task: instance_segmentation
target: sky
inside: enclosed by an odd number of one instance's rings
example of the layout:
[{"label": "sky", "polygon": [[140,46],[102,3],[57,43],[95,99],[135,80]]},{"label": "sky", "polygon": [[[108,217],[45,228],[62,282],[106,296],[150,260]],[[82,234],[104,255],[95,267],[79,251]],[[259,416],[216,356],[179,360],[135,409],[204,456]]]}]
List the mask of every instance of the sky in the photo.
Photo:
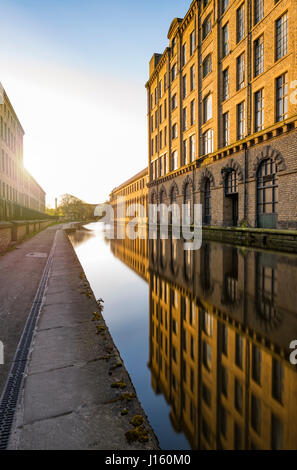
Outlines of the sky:
[{"label": "sky", "polygon": [[145,85],[148,79],[149,61],[154,52],[163,52],[168,45],[167,33],[172,20],[176,17],[183,17],[190,6],[190,0],[153,0],[147,1],[125,0],[0,0],[1,27],[0,32],[0,81],[5,89],[25,131],[24,146],[24,161],[26,167],[46,191],[48,205],[53,207],[55,199],[68,192],[90,203],[100,203],[106,201],[112,189],[147,166],[147,99]]}]

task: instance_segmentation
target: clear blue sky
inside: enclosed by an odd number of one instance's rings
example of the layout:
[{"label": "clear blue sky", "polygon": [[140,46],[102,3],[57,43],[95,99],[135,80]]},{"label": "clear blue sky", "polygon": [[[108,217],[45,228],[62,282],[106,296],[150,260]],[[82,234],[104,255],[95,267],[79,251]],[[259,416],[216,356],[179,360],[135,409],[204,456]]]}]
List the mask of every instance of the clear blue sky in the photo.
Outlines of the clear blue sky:
[{"label": "clear blue sky", "polygon": [[148,62],[154,52],[162,52],[168,44],[167,33],[172,19],[177,16],[183,17],[190,5],[190,1],[176,0],[149,1],[145,2],[116,0],[0,0],[1,15],[0,40],[0,80],[7,92],[26,131],[25,144],[25,165],[47,190],[49,202],[53,203],[54,197],[69,191],[90,202],[102,202],[115,186],[146,166],[147,159],[146,91],[144,87],[148,77]]}]

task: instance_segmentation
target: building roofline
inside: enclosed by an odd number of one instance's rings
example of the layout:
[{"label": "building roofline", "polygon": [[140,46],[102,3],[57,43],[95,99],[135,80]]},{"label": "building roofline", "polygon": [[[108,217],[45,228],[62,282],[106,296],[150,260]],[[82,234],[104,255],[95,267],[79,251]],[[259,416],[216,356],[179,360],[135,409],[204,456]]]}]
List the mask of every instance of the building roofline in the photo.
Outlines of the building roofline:
[{"label": "building roofline", "polygon": [[175,31],[179,26],[181,22],[182,24],[183,18],[180,18],[176,17],[171,23],[167,36],[169,40],[170,39]]},{"label": "building roofline", "polygon": [[32,179],[30,180],[33,180],[36,185],[40,188],[42,192],[46,195],[46,192],[44,190],[36,180],[26,168],[24,166],[24,171],[26,174],[26,175],[30,176],[28,177]]},{"label": "building roofline", "polygon": [[14,118],[15,118],[19,125],[23,133],[24,136],[25,134],[25,132],[20,121],[12,104],[6,92],[6,91],[1,82],[0,83],[0,92],[2,88],[4,96],[5,99],[8,103],[13,113]]},{"label": "building roofline", "polygon": [[146,82],[145,87],[148,88],[151,82],[154,80],[155,76],[159,71],[162,67],[167,54],[169,53],[170,49],[168,46],[164,51],[162,55],[161,53],[160,56],[161,56],[159,61],[153,72],[149,78],[150,79]]},{"label": "building roofline", "polygon": [[146,167],[146,168],[139,172],[129,179],[117,187],[112,190],[111,194],[119,190],[132,183],[136,180],[147,175],[148,173],[148,167]]}]

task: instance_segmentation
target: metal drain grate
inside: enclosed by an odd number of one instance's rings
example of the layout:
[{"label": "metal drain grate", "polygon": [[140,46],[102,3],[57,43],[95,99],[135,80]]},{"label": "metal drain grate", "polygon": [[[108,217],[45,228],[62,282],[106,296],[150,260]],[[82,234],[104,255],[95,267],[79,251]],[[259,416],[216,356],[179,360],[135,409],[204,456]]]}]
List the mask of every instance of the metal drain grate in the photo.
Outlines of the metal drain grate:
[{"label": "metal drain grate", "polygon": [[21,387],[32,340],[36,324],[41,307],[43,298],[53,259],[53,256],[56,244],[57,233],[56,231],[55,239],[42,276],[40,283],[19,344],[17,348],[7,382],[0,401],[0,450],[6,450],[9,441],[11,429],[18,401],[19,394]]}]

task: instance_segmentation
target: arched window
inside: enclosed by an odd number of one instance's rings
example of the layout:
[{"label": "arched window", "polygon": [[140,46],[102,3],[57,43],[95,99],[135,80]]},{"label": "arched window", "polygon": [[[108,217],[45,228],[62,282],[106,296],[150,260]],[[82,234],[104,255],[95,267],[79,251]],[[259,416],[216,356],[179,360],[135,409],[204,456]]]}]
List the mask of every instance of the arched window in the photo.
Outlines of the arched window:
[{"label": "arched window", "polygon": [[190,222],[191,224],[191,201],[192,197],[191,192],[191,187],[189,183],[187,183],[185,187],[184,194],[184,204],[186,207],[186,209],[184,215],[184,223],[186,224]]},{"label": "arched window", "polygon": [[278,194],[277,171],[276,165],[272,159],[266,159],[260,164],[257,175],[257,221],[258,227],[269,228],[277,228],[277,216]]},{"label": "arched window", "polygon": [[170,203],[172,204],[176,202],[177,195],[177,191],[175,187],[173,187],[170,194]]},{"label": "arched window", "polygon": [[[171,206],[176,204],[177,196],[177,190],[175,186],[174,186],[171,191],[170,194],[170,204]],[[173,211],[171,211],[170,214],[170,224],[172,224],[173,215]]]},{"label": "arched window", "polygon": [[166,198],[165,192],[163,189],[160,194],[160,204],[164,204],[165,202],[165,196]]},{"label": "arched window", "polygon": [[235,170],[230,170],[232,171],[228,171],[228,172],[225,179],[225,191],[227,196],[237,194],[238,192],[238,185],[237,174]]},{"label": "arched window", "polygon": [[263,261],[259,253],[256,253],[255,258],[256,275],[255,278],[255,289],[256,293],[255,297],[256,307],[256,311],[258,315],[265,327],[266,331],[269,330],[276,329],[279,325],[281,318],[277,308],[277,270],[273,264],[269,265],[265,265],[265,261]]},{"label": "arched window", "polygon": [[203,223],[206,225],[210,225],[211,217],[211,196],[210,181],[208,177],[205,181],[204,186],[204,191],[203,210]]},{"label": "arched window", "polygon": [[224,220],[224,224],[233,226],[237,226],[238,222],[238,177],[237,172],[233,169],[227,169],[225,177],[225,195],[228,199],[228,203],[224,207],[224,215],[223,213]]}]

